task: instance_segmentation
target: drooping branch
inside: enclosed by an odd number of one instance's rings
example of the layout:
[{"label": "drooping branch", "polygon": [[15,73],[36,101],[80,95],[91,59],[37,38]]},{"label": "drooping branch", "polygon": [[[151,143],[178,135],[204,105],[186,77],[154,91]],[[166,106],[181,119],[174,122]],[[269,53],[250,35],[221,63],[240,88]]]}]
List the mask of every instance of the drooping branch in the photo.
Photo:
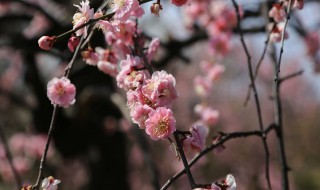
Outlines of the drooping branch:
[{"label": "drooping branch", "polygon": [[[258,118],[259,126],[261,131],[265,130],[264,129],[262,118],[262,115],[260,103],[255,83],[255,75],[254,77],[252,66],[250,53],[244,40],[243,33],[241,27],[241,19],[238,5],[236,1],[237,0],[232,0],[233,5],[236,11],[237,19],[237,28],[240,35],[240,39],[247,58],[247,62],[249,73],[250,82],[251,84],[254,95],[255,102]],[[269,171],[269,151],[265,135],[261,135],[263,136],[261,137],[265,152],[265,156],[266,168],[265,167],[266,173],[266,178],[268,186],[268,189],[271,190],[271,185]]]},{"label": "drooping branch", "polygon": [[[232,139],[244,138],[254,136],[262,137],[265,136],[274,129],[275,129],[276,125],[275,124],[271,124],[270,126],[263,131],[247,131],[228,133],[220,133],[221,137],[218,142],[207,147],[192,159],[189,163],[189,168],[190,168],[202,157],[216,148],[221,146],[225,143]],[[177,173],[173,176],[162,186],[161,190],[165,190],[170,187],[170,185],[174,182],[180,177],[187,172],[185,171],[187,170],[183,169],[181,171]]]}]

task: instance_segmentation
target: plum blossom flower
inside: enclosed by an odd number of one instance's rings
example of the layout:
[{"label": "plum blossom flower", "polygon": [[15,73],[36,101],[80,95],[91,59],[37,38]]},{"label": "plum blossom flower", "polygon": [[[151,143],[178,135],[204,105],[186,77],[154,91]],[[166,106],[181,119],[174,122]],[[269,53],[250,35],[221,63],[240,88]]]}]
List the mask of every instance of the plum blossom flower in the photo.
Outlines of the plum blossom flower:
[{"label": "plum blossom flower", "polygon": [[109,49],[104,49],[100,47],[96,47],[95,50],[97,52],[99,60],[97,64],[98,69],[103,72],[110,75],[115,77],[118,73],[118,69],[117,60],[115,56],[114,52]]},{"label": "plum blossom flower", "polygon": [[269,17],[273,18],[276,22],[280,22],[284,21],[285,18],[287,14],[286,13],[282,4],[276,3],[276,5],[275,3],[271,9],[270,9],[269,13]]},{"label": "plum blossom flower", "polygon": [[139,103],[138,103],[133,107],[132,108],[130,112],[131,118],[132,116],[132,121],[137,124],[138,124],[139,128],[144,129],[145,127],[145,122],[148,118],[148,114],[152,111],[153,111],[153,109],[147,105],[143,105]]},{"label": "plum blossom flower", "polygon": [[61,181],[51,176],[47,177],[49,178],[45,178],[42,182],[42,183],[41,187],[44,189],[42,190],[56,190],[58,189],[58,185]]},{"label": "plum blossom flower", "polygon": [[191,135],[192,136],[188,136],[185,140],[184,138],[183,143],[184,148],[193,150],[198,152],[202,151],[205,147],[205,143],[207,135],[208,135],[208,131],[207,127],[200,125],[195,125],[190,129]]},{"label": "plum blossom flower", "polygon": [[210,81],[215,81],[219,79],[224,71],[225,71],[225,67],[223,65],[219,64],[215,64],[215,65],[208,69],[206,75],[207,73],[206,78]]},{"label": "plum blossom flower", "polygon": [[74,104],[75,100],[76,89],[74,85],[70,82],[70,80],[65,77],[63,77],[59,79],[58,78],[54,78],[50,81],[49,82],[47,86],[47,95],[50,100],[52,104],[55,104],[59,106],[67,107],[73,104]]},{"label": "plum blossom flower", "polygon": [[194,87],[195,91],[199,96],[206,97],[208,96],[212,88],[212,85],[209,80],[208,81],[205,77],[197,76],[196,77],[194,80]]},{"label": "plum blossom flower", "polygon": [[[90,19],[94,18],[94,9],[92,8],[90,9],[89,1],[87,0],[80,2],[80,5],[73,5],[78,8],[79,12],[75,13],[73,17],[73,29],[74,29],[84,24],[90,20]],[[79,36],[84,35],[86,38],[87,34],[87,26],[76,31],[76,35]]]},{"label": "plum blossom flower", "polygon": [[304,0],[295,0],[292,7],[295,8],[300,9],[298,10],[302,10],[304,6]]},{"label": "plum blossom flower", "polygon": [[123,89],[126,90],[133,89],[133,90],[141,87],[148,75],[147,74],[144,70],[140,70],[144,67],[141,61],[140,57],[127,55],[127,59],[120,62],[120,65],[121,69],[116,78],[118,87]]},{"label": "plum blossom flower", "polygon": [[155,110],[151,111],[148,116],[150,117],[145,121],[146,129],[146,133],[151,136],[149,137],[153,140],[158,140],[164,138],[168,138],[176,129],[175,125],[176,121],[171,110],[164,107],[160,107]]},{"label": "plum blossom flower", "polygon": [[[136,11],[140,12],[140,13],[138,16],[140,16],[144,13],[143,9],[140,7],[139,2],[138,0],[113,0],[113,9],[115,12],[114,18],[119,20],[121,21],[125,21],[129,19],[132,14]],[[141,13],[142,12],[142,14]]]},{"label": "plum blossom flower", "polygon": [[[284,29],[284,25],[286,24],[282,23],[278,23],[280,24],[274,25],[274,27],[272,29],[270,36],[271,41],[274,42],[280,42],[282,37],[282,32]],[[288,39],[289,35],[288,35],[287,31],[286,32],[285,30],[284,39]]]},{"label": "plum blossom flower", "polygon": [[225,182],[227,186],[228,184],[228,186],[227,190],[236,190],[236,182],[234,176],[230,174],[229,173],[226,177]]},{"label": "plum blossom flower", "polygon": [[90,47],[86,50],[81,52],[81,54],[83,58],[88,65],[92,65],[95,66],[98,64],[99,58],[97,52],[96,52],[91,48]]},{"label": "plum blossom flower", "polygon": [[160,41],[159,38],[154,38],[150,43],[147,53],[147,58],[150,63],[153,58],[160,45]]},{"label": "plum blossom flower", "polygon": [[174,100],[178,97],[178,93],[175,87],[176,81],[174,77],[170,74],[169,74],[165,71],[161,70],[163,71],[157,71],[153,73],[151,79],[147,80],[145,85],[142,87],[142,91],[145,96],[149,99],[155,102],[157,107],[163,107],[161,106],[169,107],[171,106]]},{"label": "plum blossom flower", "polygon": [[53,46],[56,39],[54,36],[50,37],[51,36],[43,36],[38,40],[38,44],[41,49],[46,50],[50,50]]}]

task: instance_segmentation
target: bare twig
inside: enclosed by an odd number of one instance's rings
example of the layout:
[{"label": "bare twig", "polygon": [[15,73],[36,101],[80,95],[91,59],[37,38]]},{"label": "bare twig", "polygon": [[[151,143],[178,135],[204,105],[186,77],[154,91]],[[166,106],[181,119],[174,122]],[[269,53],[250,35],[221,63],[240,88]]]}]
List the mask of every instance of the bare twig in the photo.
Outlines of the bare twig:
[{"label": "bare twig", "polygon": [[[270,126],[263,131],[245,131],[241,132],[225,133],[219,133],[222,135],[219,141],[218,142],[207,147],[192,159],[189,164],[189,168],[190,168],[202,157],[211,151],[227,142],[232,139],[243,138],[245,138],[251,136],[256,136],[261,137],[265,136],[271,131],[276,128],[275,124],[271,124]],[[181,171],[177,173],[172,177],[162,186],[161,190],[165,190],[175,181],[184,174],[187,172],[185,171],[187,170],[183,169]]]},{"label": "bare twig", "polygon": [[[239,32],[240,35],[240,39],[244,50],[247,57],[247,63],[249,72],[249,76],[252,88],[254,95],[255,103],[257,111],[260,130],[262,131],[264,130],[262,118],[261,109],[258,94],[255,83],[255,78],[253,74],[251,59],[251,57],[248,49],[244,40],[244,36],[242,31],[240,22],[241,22],[240,14],[238,5],[236,1],[237,0],[232,0],[233,5],[236,11],[238,24],[237,22],[237,28]],[[264,134],[261,138],[262,140],[265,152],[265,156],[266,168],[265,167],[266,173],[266,178],[268,186],[268,189],[272,190],[271,185],[269,171],[269,151],[265,135]]]},{"label": "bare twig", "polygon": [[295,72],[286,76],[282,77],[279,79],[279,83],[281,83],[292,78],[299,76],[302,74],[303,74],[304,70],[300,70],[300,71]]},{"label": "bare twig", "polygon": [[291,7],[292,5],[292,0],[289,0],[287,10],[287,16],[281,37],[281,44],[279,57],[278,61],[276,61],[276,57],[274,49],[275,49],[273,45],[271,54],[274,61],[274,110],[275,108],[274,115],[274,121],[277,126],[276,130],[277,134],[278,144],[280,153],[282,170],[282,189],[285,190],[289,190],[289,182],[288,175],[289,169],[286,158],[284,141],[283,128],[282,106],[280,91],[280,85],[281,81],[279,77],[280,68],[282,59],[284,44],[284,38],[285,32],[288,22],[290,18]]}]

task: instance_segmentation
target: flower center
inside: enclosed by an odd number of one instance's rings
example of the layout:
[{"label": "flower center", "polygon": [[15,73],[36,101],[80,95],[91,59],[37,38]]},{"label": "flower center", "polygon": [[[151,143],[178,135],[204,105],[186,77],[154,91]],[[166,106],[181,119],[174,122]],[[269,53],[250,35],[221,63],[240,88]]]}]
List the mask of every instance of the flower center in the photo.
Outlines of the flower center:
[{"label": "flower center", "polygon": [[122,8],[124,5],[126,0],[113,0],[113,1],[112,5],[113,3],[113,8],[117,10]]},{"label": "flower center", "polygon": [[63,86],[61,85],[63,84],[58,84],[56,87],[56,91],[59,96],[63,95],[65,91]]},{"label": "flower center", "polygon": [[156,134],[157,136],[161,136],[167,133],[168,132],[168,128],[169,122],[167,119],[165,120],[160,121],[156,127],[155,126],[153,130],[154,134]]}]

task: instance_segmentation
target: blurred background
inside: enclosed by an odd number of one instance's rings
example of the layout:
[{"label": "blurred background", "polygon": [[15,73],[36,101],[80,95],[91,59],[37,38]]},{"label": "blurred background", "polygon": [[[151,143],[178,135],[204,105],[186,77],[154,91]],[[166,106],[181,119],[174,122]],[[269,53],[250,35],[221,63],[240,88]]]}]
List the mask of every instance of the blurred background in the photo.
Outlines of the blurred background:
[{"label": "blurred background", "polygon": [[[45,176],[53,176],[63,181],[58,189],[67,190],[123,189],[142,190],[159,189],[168,179],[184,167],[176,158],[169,141],[153,141],[142,131],[123,116],[126,102],[125,92],[117,88],[115,79],[101,72],[97,68],[86,65],[81,57],[77,59],[70,78],[77,88],[76,104],[68,108],[59,110],[52,145],[49,152]],[[66,66],[72,55],[67,46],[67,38],[57,42],[52,50],[44,51],[39,48],[37,42],[42,35],[58,35],[72,29],[72,17],[80,1],[52,0],[1,0],[0,5],[0,174],[0,189],[7,190],[16,189],[16,182],[5,153],[7,145],[12,155],[12,161],[24,185],[35,183],[53,108],[46,95],[46,84],[51,78],[63,75]],[[177,7],[166,1],[161,2],[163,9],[158,17],[150,13],[151,2],[142,5],[146,13],[139,22],[139,26],[147,38],[160,37],[161,45],[152,66],[158,70],[164,69],[176,77],[179,96],[173,107],[178,129],[187,130],[199,119],[199,115],[195,114],[194,107],[204,101],[204,95],[194,90],[195,78],[206,75],[200,63],[206,61],[223,65],[225,70],[208,91],[205,102],[219,112],[219,120],[211,126],[206,145],[210,144],[219,131],[227,132],[259,130],[258,121],[253,96],[249,99],[248,105],[244,106],[250,82],[248,75],[247,62],[234,21],[234,9],[229,1],[213,0],[210,4],[210,14],[215,22],[224,17],[229,23],[226,38],[216,39],[215,29],[203,24],[207,17],[194,17],[193,5],[202,1],[192,1],[181,7]],[[320,110],[320,40],[320,2],[315,0],[305,0],[304,10],[293,10],[287,30],[289,37],[285,42],[283,59],[281,69],[281,77],[303,70],[303,74],[284,82],[281,87],[284,122],[284,137],[288,164],[291,169],[289,173],[291,189],[320,189],[320,154],[318,146],[320,142],[319,134]],[[239,190],[266,190],[264,154],[261,138],[249,137],[227,141],[224,151],[210,153],[199,161],[192,169],[197,183],[209,183],[221,179],[230,173],[234,175]],[[242,25],[254,68],[257,64],[262,54],[268,34],[267,24],[272,21],[267,15],[275,1],[252,0],[239,0],[243,18]],[[274,116],[272,96],[273,90],[273,60],[271,54],[274,50],[279,57],[279,43],[269,43],[256,83],[261,103],[264,127],[273,124]],[[281,189],[281,168],[275,133],[270,132],[267,139],[271,156],[270,174],[273,190]],[[189,189],[187,178],[183,175],[169,189]],[[95,32],[91,42],[92,47],[102,46],[103,36],[100,32]],[[90,2],[90,6],[96,9],[104,1],[96,0]],[[187,158],[191,159],[194,154],[190,154]],[[226,15],[232,15],[227,20]],[[218,44],[215,40],[221,40]]]}]

